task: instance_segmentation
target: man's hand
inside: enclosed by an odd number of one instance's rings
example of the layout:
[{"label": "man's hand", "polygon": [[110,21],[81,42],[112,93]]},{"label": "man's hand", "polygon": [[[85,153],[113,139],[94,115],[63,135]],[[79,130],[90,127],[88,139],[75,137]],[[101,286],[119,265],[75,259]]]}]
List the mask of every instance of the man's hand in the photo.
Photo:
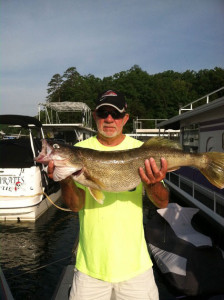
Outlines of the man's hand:
[{"label": "man's hand", "polygon": [[145,160],[145,171],[140,166],[139,171],[140,176],[145,188],[148,197],[157,207],[162,208],[167,207],[167,206],[169,202],[169,191],[164,185],[161,181],[165,178],[167,171],[167,162],[165,158],[161,158],[161,168],[159,169],[154,159],[150,157],[150,159]]},{"label": "man's hand", "polygon": [[165,158],[161,158],[161,168],[159,169],[154,159],[152,158],[145,160],[145,172],[142,167],[139,168],[139,172],[142,182],[147,185],[154,184],[158,182],[159,182],[165,178],[167,171],[167,162]]},{"label": "man's hand", "polygon": [[53,179],[54,166],[54,162],[52,161],[50,161],[48,165],[48,174],[47,174],[49,178]]},{"label": "man's hand", "polygon": [[[68,176],[68,177],[60,181],[61,192],[62,194],[62,198],[64,202],[67,206],[68,207],[75,212],[77,212],[84,207],[85,199],[85,194],[84,190],[81,189],[76,186],[72,177],[73,176]],[[47,174],[49,178],[53,179],[53,174],[55,166],[53,161],[50,161],[48,165],[48,174]]]}]

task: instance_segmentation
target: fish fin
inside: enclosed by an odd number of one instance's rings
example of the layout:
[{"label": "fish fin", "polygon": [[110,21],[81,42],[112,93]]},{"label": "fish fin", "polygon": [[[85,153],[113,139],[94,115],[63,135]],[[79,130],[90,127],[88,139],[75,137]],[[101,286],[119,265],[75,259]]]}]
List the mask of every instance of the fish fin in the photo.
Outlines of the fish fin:
[{"label": "fish fin", "polygon": [[88,181],[94,183],[98,188],[103,190],[105,187],[103,183],[98,179],[90,175],[84,167],[84,174],[86,181]]},{"label": "fish fin", "polygon": [[221,189],[223,189],[224,187],[224,153],[218,152],[208,152],[203,154],[207,159],[207,161],[206,166],[199,168],[200,172],[215,186]]},{"label": "fish fin", "polygon": [[141,147],[143,148],[148,147],[152,148],[156,147],[157,148],[169,148],[182,150],[182,149],[181,145],[177,142],[172,140],[161,137],[153,137],[145,142]]},{"label": "fish fin", "polygon": [[176,168],[168,169],[167,172],[172,172],[177,170],[181,168],[179,167]]},{"label": "fish fin", "polygon": [[103,204],[104,202],[105,196],[102,191],[88,187],[88,189],[90,193],[93,197],[99,204]]}]

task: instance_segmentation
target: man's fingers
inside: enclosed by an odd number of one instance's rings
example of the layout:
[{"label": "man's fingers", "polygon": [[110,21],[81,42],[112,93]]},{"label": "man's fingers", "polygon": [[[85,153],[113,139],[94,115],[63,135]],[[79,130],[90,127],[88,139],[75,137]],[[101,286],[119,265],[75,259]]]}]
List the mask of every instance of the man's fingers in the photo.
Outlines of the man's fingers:
[{"label": "man's fingers", "polygon": [[[157,171],[159,169],[156,166],[154,159],[151,158],[148,160],[149,159],[145,160],[145,172],[147,176],[150,181],[151,182],[153,183],[155,179],[155,175]],[[155,169],[157,168],[157,170]]]},{"label": "man's fingers", "polygon": [[139,172],[141,179],[144,183],[148,185],[151,184],[155,183],[156,181],[155,177],[152,170],[150,161],[148,160],[149,159],[145,160],[145,172],[143,168],[139,168]]},{"label": "man's fingers", "polygon": [[167,170],[167,162],[165,158],[161,158],[161,168],[158,167],[154,159],[152,158],[145,160],[145,172],[143,168],[139,168],[139,173],[141,178],[144,183],[149,184],[153,184],[160,181],[165,178],[165,177]]},{"label": "man's fingers", "polygon": [[149,162],[150,160],[150,163],[152,172],[154,177],[159,178],[161,176],[160,171],[160,170],[157,165],[154,159],[152,158],[150,158]]},{"label": "man's fingers", "polygon": [[52,161],[51,160],[48,164],[48,176],[49,178],[53,178],[54,166],[54,162]]},{"label": "man's fingers", "polygon": [[150,184],[150,180],[149,179],[146,175],[145,172],[141,166],[139,169],[139,173],[142,181],[147,184]]},{"label": "man's fingers", "polygon": [[168,164],[166,159],[162,157],[161,160],[161,171],[164,175],[164,172],[166,175],[167,172]]}]

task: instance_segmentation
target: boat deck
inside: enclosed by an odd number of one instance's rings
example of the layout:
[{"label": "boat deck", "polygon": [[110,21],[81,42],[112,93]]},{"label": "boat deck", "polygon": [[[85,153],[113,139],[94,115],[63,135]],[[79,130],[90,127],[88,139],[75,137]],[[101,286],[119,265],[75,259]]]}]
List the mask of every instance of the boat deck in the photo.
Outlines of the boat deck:
[{"label": "boat deck", "polygon": [[59,281],[59,284],[52,299],[56,300],[67,299],[70,292],[70,290],[72,283],[74,271],[74,265],[67,265],[69,266],[65,267],[63,272]]},{"label": "boat deck", "polygon": [[[161,281],[161,277],[157,272],[157,270],[154,270],[155,275],[155,279],[159,290],[160,300],[175,300],[179,299],[192,300],[224,300],[224,295],[218,295],[210,297],[203,296],[201,297],[197,296],[193,297],[189,297],[181,295],[175,295],[170,291],[168,290],[163,281]],[[56,290],[54,295],[51,300],[65,300],[69,299],[70,288],[71,288],[73,278],[74,270],[74,265],[68,265],[64,270],[59,281],[59,283]],[[110,300],[116,300],[115,295],[114,296],[113,292]]]},{"label": "boat deck", "polygon": [[9,287],[3,272],[1,268],[0,269],[0,299],[3,300],[14,300],[14,299],[12,295]]}]

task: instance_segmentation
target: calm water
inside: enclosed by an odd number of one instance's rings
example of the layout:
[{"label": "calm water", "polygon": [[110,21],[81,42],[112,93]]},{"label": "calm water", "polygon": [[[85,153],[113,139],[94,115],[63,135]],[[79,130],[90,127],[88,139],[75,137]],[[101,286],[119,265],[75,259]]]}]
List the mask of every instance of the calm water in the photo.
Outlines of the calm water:
[{"label": "calm water", "polygon": [[[0,256],[2,269],[10,287],[15,300],[38,299],[50,299],[53,295],[61,274],[64,267],[71,262],[71,257],[73,248],[78,235],[79,228],[78,217],[77,213],[64,212],[59,210],[52,206],[36,223],[26,222],[15,223],[15,222],[0,223],[1,239],[1,254]],[[36,269],[33,273],[29,271]]]}]

